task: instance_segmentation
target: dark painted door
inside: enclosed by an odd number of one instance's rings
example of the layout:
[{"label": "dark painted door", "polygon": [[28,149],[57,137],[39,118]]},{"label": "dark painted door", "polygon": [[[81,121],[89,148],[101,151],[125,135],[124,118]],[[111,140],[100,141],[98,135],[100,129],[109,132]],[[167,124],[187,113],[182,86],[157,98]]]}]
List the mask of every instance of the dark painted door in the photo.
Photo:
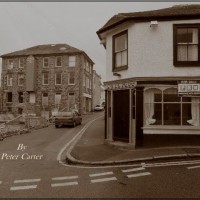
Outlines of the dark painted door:
[{"label": "dark painted door", "polygon": [[113,126],[114,132],[113,137],[115,141],[117,140],[127,142],[129,141],[129,113],[130,105],[129,107],[130,102],[129,97],[129,90],[119,90],[113,92]]}]

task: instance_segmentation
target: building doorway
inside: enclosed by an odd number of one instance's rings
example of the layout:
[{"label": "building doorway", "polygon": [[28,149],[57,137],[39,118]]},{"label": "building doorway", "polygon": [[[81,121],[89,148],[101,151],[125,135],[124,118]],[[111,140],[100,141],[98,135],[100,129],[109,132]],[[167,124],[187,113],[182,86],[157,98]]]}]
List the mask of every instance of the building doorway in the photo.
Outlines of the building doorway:
[{"label": "building doorway", "polygon": [[129,142],[129,121],[130,105],[129,90],[119,90],[117,91],[113,91],[113,139],[116,140],[120,141]]}]

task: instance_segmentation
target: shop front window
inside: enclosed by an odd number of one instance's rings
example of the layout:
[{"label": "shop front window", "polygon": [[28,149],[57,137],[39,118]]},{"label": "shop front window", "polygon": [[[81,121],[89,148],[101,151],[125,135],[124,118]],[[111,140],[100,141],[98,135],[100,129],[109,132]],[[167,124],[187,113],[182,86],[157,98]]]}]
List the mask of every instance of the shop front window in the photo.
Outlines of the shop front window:
[{"label": "shop front window", "polygon": [[200,108],[199,110],[200,98],[198,97],[180,97],[178,96],[178,92],[176,88],[170,88],[163,90],[158,89],[154,88],[149,89],[145,90],[144,100],[145,116],[145,122],[143,122],[147,125],[188,125],[199,126],[199,121],[200,119],[199,114]]}]

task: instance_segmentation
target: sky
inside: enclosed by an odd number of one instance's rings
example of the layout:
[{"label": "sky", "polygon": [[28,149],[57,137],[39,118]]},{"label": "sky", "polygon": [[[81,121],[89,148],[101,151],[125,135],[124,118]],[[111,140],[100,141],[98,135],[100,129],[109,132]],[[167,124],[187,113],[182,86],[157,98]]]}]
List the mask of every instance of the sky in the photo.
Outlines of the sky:
[{"label": "sky", "polygon": [[86,52],[95,63],[94,68],[102,78],[102,82],[107,81],[105,80],[106,74],[106,50],[101,44],[96,32],[98,30],[114,15],[122,12],[134,12],[158,9],[180,4],[191,4],[191,2],[0,2],[0,55],[42,44],[48,44],[65,43],[82,50]]}]

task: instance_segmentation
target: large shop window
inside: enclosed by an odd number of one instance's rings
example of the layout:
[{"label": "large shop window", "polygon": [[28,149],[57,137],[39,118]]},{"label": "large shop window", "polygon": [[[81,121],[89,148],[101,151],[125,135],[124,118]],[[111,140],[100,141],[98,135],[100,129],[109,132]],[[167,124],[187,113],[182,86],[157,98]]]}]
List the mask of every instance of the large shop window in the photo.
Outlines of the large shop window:
[{"label": "large shop window", "polygon": [[174,65],[177,66],[185,66],[189,65],[194,66],[200,66],[199,51],[199,31],[200,25],[197,25],[194,24],[190,25],[174,25]]},{"label": "large shop window", "polygon": [[200,98],[196,97],[180,97],[179,98],[178,93],[176,88],[170,88],[163,90],[158,89],[154,88],[149,89],[145,90],[144,98],[145,118],[144,124],[147,125],[188,125],[199,126],[200,116],[199,117],[200,109]]},{"label": "large shop window", "polygon": [[126,31],[124,31],[118,34],[113,36],[113,71],[118,71],[123,70],[128,68],[128,32]]}]

